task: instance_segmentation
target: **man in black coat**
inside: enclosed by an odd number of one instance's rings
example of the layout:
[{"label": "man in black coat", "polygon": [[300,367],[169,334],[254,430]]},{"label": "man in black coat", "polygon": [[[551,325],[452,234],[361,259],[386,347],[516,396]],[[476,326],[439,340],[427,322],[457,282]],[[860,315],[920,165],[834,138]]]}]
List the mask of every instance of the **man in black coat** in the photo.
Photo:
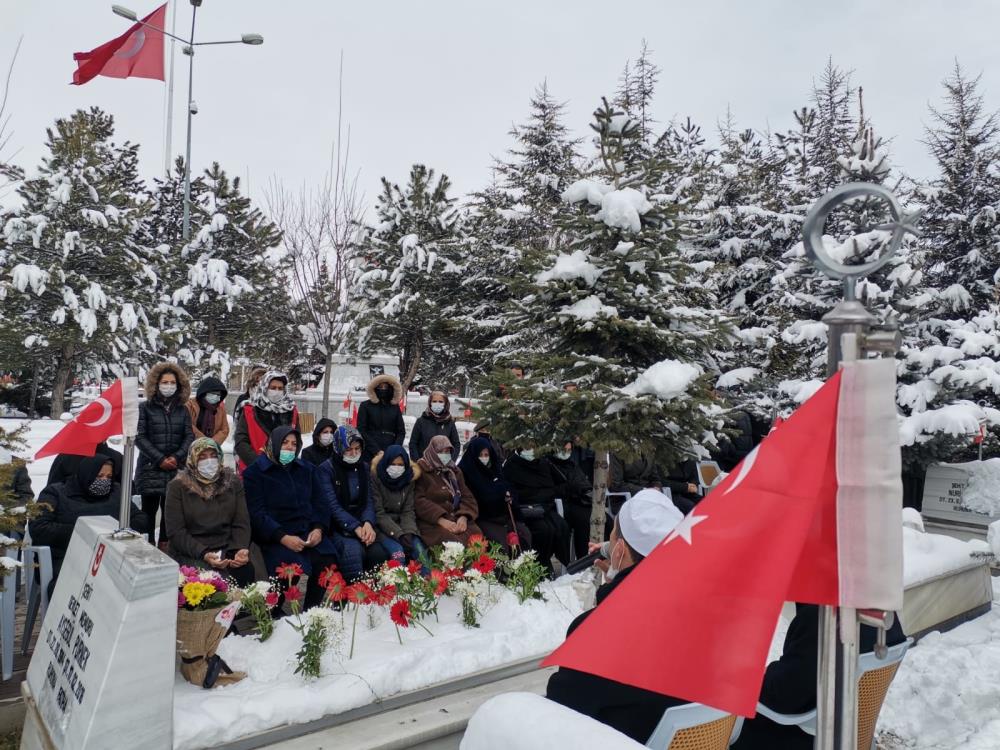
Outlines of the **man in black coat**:
[{"label": "man in black coat", "polygon": [[[796,603],[796,615],[789,626],[781,657],[767,666],[759,701],[774,711],[786,714],[804,713],[815,709],[818,663],[818,617],[819,609],[816,605]],[[797,727],[780,725],[758,714],[754,719],[745,722],[738,742],[733,745],[734,750],[812,750],[815,738]],[[876,629],[863,625],[860,629],[859,652],[866,653],[873,651],[877,637]],[[892,646],[903,642],[906,638],[897,618],[886,636],[887,645]]]},{"label": "man in black coat", "polygon": [[[382,374],[372,379],[367,387],[368,401],[361,404],[358,411],[357,428],[364,440],[365,446],[363,460],[370,463],[373,458],[391,445],[403,445],[405,434],[405,424],[399,406],[402,399],[402,388],[398,379],[390,375]],[[421,456],[412,456],[415,461]]]},{"label": "man in black coat", "polygon": [[[628,685],[602,677],[563,667],[551,676],[547,686],[546,697],[610,726],[640,743],[647,742],[667,708],[688,703],[683,700]],[[609,581],[598,589],[596,601],[598,607],[611,593],[673,529],[683,516],[664,494],[654,490],[644,490],[625,503],[616,518],[608,547]],[[580,614],[569,626],[567,636],[573,633],[594,610]]]}]

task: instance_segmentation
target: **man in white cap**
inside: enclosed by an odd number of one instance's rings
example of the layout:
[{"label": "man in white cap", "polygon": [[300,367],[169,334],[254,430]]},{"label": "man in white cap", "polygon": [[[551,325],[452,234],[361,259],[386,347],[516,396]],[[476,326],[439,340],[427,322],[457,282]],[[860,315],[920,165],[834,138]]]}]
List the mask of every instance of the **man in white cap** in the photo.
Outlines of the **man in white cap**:
[{"label": "man in white cap", "polygon": [[[546,697],[615,728],[640,743],[646,742],[667,708],[688,702],[572,669],[561,668],[549,679]],[[608,566],[606,572],[609,580],[597,590],[596,601],[598,607],[644,558],[652,552],[684,517],[667,496],[657,490],[645,489],[636,494],[622,506],[615,520],[607,550]],[[578,616],[569,626],[567,637],[594,611],[590,610]]]}]

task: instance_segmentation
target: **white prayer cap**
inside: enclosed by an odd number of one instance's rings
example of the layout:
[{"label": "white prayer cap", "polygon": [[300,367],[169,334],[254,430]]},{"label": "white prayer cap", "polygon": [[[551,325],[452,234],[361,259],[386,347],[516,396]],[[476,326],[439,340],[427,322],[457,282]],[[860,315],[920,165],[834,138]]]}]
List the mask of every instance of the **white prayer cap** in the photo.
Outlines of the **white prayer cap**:
[{"label": "white prayer cap", "polygon": [[654,489],[644,489],[633,496],[623,504],[617,517],[621,535],[630,547],[645,557],[651,553],[655,548],[673,529],[683,519],[683,515],[666,495]]},{"label": "white prayer cap", "polygon": [[11,464],[13,457],[11,451],[5,448],[0,447],[0,465]]}]

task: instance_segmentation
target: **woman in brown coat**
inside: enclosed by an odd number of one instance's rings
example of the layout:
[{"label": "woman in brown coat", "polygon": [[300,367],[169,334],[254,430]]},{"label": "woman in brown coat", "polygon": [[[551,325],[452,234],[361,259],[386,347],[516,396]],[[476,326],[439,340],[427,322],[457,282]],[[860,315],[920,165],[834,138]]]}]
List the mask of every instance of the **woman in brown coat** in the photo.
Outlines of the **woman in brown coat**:
[{"label": "woman in brown coat", "polygon": [[461,470],[455,465],[451,441],[443,435],[433,437],[418,464],[422,473],[415,483],[415,509],[420,536],[427,546],[433,546],[450,540],[466,544],[471,535],[482,533],[475,523],[478,516],[478,508],[475,498],[466,486]]},{"label": "woman in brown coat", "polygon": [[200,438],[191,445],[185,467],[168,485],[165,508],[167,534],[170,539],[170,553],[180,564],[216,570],[223,575],[234,579],[241,587],[255,580],[253,567],[249,560],[250,522],[242,483],[233,470],[222,465],[221,448],[209,438]]},{"label": "woman in brown coat", "polygon": [[224,401],[228,392],[222,381],[214,377],[206,377],[200,382],[195,396],[187,401],[186,406],[191,416],[192,430],[195,438],[207,437],[212,439],[220,446],[224,443],[230,432],[228,416],[225,409]]}]

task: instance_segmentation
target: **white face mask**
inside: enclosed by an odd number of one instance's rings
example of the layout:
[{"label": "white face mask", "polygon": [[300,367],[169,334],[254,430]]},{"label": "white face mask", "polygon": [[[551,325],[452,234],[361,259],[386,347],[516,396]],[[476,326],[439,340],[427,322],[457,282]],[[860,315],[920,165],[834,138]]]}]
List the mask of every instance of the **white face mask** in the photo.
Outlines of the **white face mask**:
[{"label": "white face mask", "polygon": [[387,475],[391,478],[394,479],[401,477],[405,472],[405,467],[397,465],[390,465],[386,470]]},{"label": "white face mask", "polygon": [[221,400],[221,394],[215,393],[207,393],[204,398],[205,402],[209,404],[214,405],[218,404]]},{"label": "white face mask", "polygon": [[437,455],[442,464],[446,466],[450,464],[452,457],[451,453],[438,453]]},{"label": "white face mask", "polygon": [[277,389],[269,389],[267,392],[267,397],[269,401],[276,404],[280,402],[284,399],[285,395],[285,391]]},{"label": "white face mask", "polygon": [[520,454],[522,458],[528,461],[533,461],[535,457],[535,453],[533,449],[521,450]]},{"label": "white face mask", "polygon": [[344,462],[348,464],[355,464],[359,461],[361,457],[360,453],[358,454],[350,455],[344,454],[343,457]]},{"label": "white face mask", "polygon": [[219,459],[215,458],[206,458],[197,462],[197,466],[199,474],[206,479],[210,479],[216,476],[219,470]]},{"label": "white face mask", "polygon": [[431,409],[434,414],[441,414],[444,410],[444,404],[440,402],[435,402],[431,404]]},{"label": "white face mask", "polygon": [[[621,571],[619,567],[615,565],[614,558],[614,548],[611,552],[610,563],[606,576],[608,581],[612,581]],[[623,553],[619,562],[620,563],[624,562],[624,553]],[[622,549],[624,550],[624,545],[622,545]]]},{"label": "white face mask", "polygon": [[319,435],[318,442],[323,446],[328,446],[332,444],[334,437],[334,433],[323,433]]},{"label": "white face mask", "polygon": [[158,386],[158,390],[161,396],[165,398],[169,398],[176,394],[177,388],[176,384],[161,384]]},{"label": "white face mask", "polygon": [[571,456],[571,452],[567,451],[559,451],[554,454],[557,459],[562,460],[568,460]]},{"label": "white face mask", "polygon": [[488,456],[486,457],[481,456],[480,455],[479,460],[484,466],[488,466],[490,462],[490,458]]}]

